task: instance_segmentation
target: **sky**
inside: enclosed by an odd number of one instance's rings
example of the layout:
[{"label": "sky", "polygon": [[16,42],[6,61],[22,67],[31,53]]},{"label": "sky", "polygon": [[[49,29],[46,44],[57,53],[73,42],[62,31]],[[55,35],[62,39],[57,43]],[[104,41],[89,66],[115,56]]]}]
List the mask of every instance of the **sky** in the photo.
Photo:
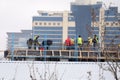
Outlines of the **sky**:
[{"label": "sky", "polygon": [[[32,29],[32,16],[38,15],[37,12],[38,10],[49,11],[59,11],[70,10],[70,2],[74,2],[76,0],[0,0],[0,29],[1,27],[0,32],[0,50],[4,50],[6,49],[7,41],[7,34],[5,33],[10,32],[21,32],[19,31],[26,29],[24,30]],[[103,2],[107,5],[111,3],[112,3],[112,5],[118,6],[120,7],[119,5],[120,4],[120,0],[103,0]],[[120,9],[119,7],[119,11]]]}]

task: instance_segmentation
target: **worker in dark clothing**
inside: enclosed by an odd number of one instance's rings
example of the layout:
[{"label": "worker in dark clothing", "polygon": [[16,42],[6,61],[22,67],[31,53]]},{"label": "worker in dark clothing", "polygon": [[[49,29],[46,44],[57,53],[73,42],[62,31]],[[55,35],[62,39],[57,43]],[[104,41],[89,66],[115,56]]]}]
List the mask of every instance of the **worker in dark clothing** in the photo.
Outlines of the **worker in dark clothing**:
[{"label": "worker in dark clothing", "polygon": [[38,40],[39,36],[35,36],[34,39],[34,48],[36,51],[37,46],[41,44],[38,42]]},{"label": "worker in dark clothing", "polygon": [[27,40],[27,43],[28,49],[31,49],[33,44],[33,39],[29,38],[31,39]]},{"label": "worker in dark clothing", "polygon": [[43,41],[42,42],[42,46],[44,46],[44,50],[45,49],[49,50],[49,48],[52,44],[53,41],[51,40],[45,40]]},{"label": "worker in dark clothing", "polygon": [[95,48],[96,47],[98,43],[98,39],[97,35],[94,35],[94,37],[92,41],[93,43],[93,47]]}]

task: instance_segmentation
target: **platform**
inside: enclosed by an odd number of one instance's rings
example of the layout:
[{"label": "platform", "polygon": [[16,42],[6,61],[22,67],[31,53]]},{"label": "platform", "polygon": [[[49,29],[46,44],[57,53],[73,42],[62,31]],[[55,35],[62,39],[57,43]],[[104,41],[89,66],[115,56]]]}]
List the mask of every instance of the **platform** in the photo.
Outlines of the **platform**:
[{"label": "platform", "polygon": [[9,52],[8,56],[6,57],[9,59],[13,58],[15,60],[29,60],[27,59],[31,60],[29,59],[33,60],[31,59],[37,60],[44,61],[42,60],[53,61],[62,61],[60,60],[72,61],[76,60],[81,61],[96,61],[100,60],[101,61],[106,61],[104,60],[113,58],[117,60],[120,60],[120,51],[113,51],[107,50],[103,52],[95,50],[81,50],[83,51],[79,50],[46,50],[42,51],[40,50],[24,49],[16,49],[18,50],[14,50],[14,52]]}]

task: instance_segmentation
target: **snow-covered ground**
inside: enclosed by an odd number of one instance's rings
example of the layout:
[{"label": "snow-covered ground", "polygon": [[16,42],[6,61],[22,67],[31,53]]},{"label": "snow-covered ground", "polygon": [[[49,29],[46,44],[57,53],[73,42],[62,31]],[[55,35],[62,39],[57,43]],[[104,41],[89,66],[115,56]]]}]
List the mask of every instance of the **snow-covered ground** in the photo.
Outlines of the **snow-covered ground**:
[{"label": "snow-covered ground", "polygon": [[[0,62],[0,80],[115,80],[112,73],[108,71],[106,71],[102,69],[101,69],[99,65],[102,65],[102,67],[108,66],[107,65],[106,63],[92,62],[54,62],[38,61],[4,61],[6,60],[2,57],[5,55],[1,54],[0,57],[0,59],[2,59]],[[120,76],[120,75],[118,72],[119,76]],[[32,78],[34,79],[31,79]]]},{"label": "snow-covered ground", "polygon": [[103,71],[103,69],[99,68],[98,64],[100,64],[104,66],[106,66],[106,64],[104,63],[85,62],[45,62],[35,61],[37,62],[29,61],[0,61],[0,80],[2,79],[5,80],[31,80],[31,78],[36,78],[33,80],[114,80],[113,75],[113,74],[108,71]]}]

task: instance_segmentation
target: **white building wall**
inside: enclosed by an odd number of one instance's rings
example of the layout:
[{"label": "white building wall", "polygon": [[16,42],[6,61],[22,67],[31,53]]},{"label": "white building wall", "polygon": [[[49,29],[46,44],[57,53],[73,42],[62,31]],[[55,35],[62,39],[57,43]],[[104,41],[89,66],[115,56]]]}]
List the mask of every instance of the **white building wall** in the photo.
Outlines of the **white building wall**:
[{"label": "white building wall", "polygon": [[68,36],[68,11],[64,11],[63,14],[63,44],[65,40]]},{"label": "white building wall", "polygon": [[77,4],[84,5],[95,4],[99,1],[101,0],[76,0],[75,3]]}]

